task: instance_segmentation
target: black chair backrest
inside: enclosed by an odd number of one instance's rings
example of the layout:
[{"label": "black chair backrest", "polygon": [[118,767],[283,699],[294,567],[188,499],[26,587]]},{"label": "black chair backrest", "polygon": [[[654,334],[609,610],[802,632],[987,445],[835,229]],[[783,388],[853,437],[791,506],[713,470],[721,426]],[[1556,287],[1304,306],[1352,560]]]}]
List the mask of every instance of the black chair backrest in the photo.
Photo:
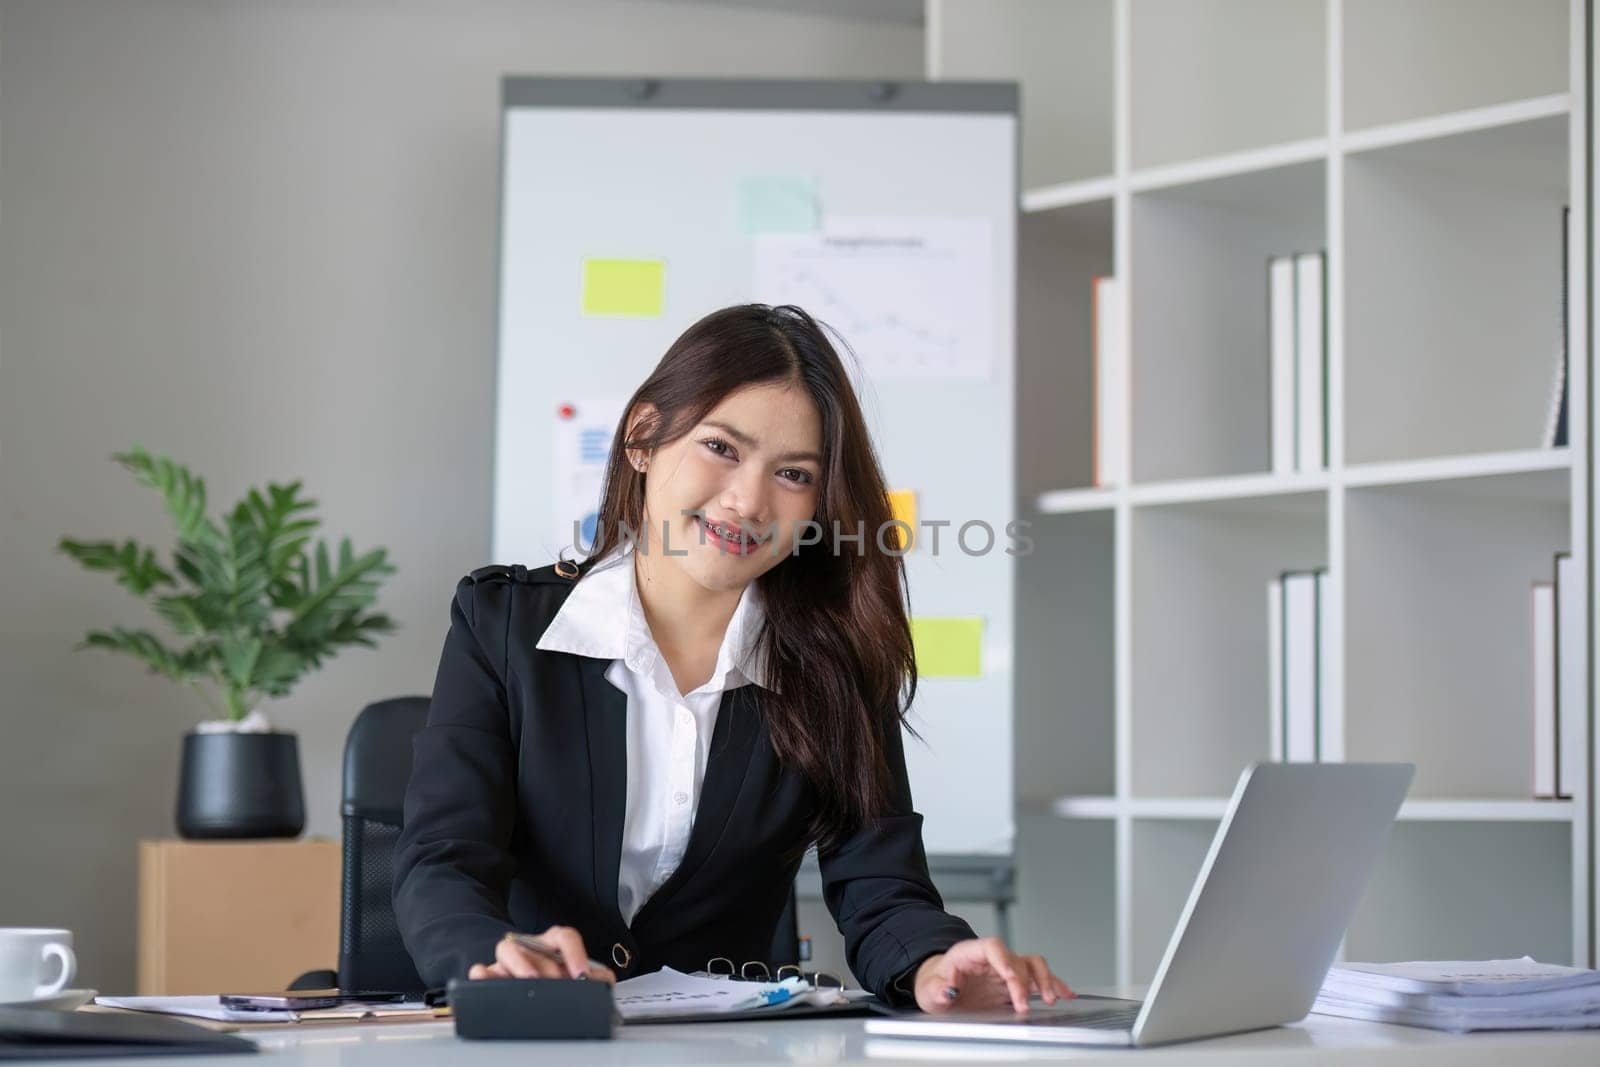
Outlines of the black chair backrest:
[{"label": "black chair backrest", "polygon": [[424,726],[430,698],[414,695],[381,701],[363,708],[348,733],[344,756],[342,812],[344,830],[341,926],[338,984],[341,989],[360,991],[420,991],[425,987],[401,939],[392,904],[394,846],[401,830],[404,796],[412,765],[412,738]]}]

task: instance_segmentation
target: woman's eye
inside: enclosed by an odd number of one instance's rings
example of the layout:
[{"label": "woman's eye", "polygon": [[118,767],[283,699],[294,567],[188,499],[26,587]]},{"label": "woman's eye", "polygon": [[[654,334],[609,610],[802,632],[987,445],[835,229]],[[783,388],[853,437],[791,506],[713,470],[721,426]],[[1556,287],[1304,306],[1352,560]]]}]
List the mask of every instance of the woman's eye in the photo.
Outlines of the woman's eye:
[{"label": "woman's eye", "polygon": [[[702,444],[716,455],[725,458],[737,460],[737,455],[731,445],[719,437],[703,439]],[[779,477],[796,485],[802,486],[811,484],[814,479],[810,472],[799,468],[783,468],[778,473]]]}]

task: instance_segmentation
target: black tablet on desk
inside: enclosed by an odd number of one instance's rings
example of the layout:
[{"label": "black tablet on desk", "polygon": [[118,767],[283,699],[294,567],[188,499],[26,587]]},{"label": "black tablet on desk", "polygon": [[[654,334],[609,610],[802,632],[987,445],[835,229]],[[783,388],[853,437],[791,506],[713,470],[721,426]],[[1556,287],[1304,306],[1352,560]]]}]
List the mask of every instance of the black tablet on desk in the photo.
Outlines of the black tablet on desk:
[{"label": "black tablet on desk", "polygon": [[64,1011],[21,1008],[0,1008],[0,1059],[62,1059],[258,1052],[257,1046],[249,1040],[217,1032],[160,1015],[131,1013]]}]

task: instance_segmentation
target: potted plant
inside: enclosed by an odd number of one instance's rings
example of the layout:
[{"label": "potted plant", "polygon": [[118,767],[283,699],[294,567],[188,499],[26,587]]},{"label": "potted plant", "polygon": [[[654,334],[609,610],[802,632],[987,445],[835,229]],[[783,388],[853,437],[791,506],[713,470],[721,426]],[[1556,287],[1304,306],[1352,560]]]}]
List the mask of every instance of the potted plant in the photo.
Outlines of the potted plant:
[{"label": "potted plant", "polygon": [[348,538],[340,540],[336,560],[323,540],[307,551],[320,520],[307,515],[317,502],[299,498],[301,482],[267,485],[265,494],[253,489],[216,523],[206,515],[206,484],[180,465],[137,446],[114,457],[143,484],[159,491],[178,532],[170,569],[158,564],[155,552],[133,542],[60,540],[58,548],[88,569],[112,572],[130,593],[150,599],[153,609],[188,644],[174,648],[148,631],[118,627],[90,632],[78,648],[100,647],[136,657],[154,672],[193,688],[218,716],[185,736],[176,817],[179,833],[192,838],[293,837],[304,827],[304,804],[295,734],[272,731],[257,708],[264,698],[285,696],[301,676],[345,645],[376,646],[372,636],[395,629],[389,616],[370,612],[381,576],[394,572],[382,547],[357,556]]}]

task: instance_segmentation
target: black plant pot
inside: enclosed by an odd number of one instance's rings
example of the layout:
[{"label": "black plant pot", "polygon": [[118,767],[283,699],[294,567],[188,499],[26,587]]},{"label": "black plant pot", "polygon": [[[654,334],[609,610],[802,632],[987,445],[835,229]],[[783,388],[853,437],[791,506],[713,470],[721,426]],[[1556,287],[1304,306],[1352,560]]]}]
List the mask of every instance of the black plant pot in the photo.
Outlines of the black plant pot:
[{"label": "black plant pot", "polygon": [[296,735],[287,732],[227,733],[189,733],[184,737],[176,813],[177,830],[185,838],[219,839],[296,837],[304,827],[304,804]]}]

